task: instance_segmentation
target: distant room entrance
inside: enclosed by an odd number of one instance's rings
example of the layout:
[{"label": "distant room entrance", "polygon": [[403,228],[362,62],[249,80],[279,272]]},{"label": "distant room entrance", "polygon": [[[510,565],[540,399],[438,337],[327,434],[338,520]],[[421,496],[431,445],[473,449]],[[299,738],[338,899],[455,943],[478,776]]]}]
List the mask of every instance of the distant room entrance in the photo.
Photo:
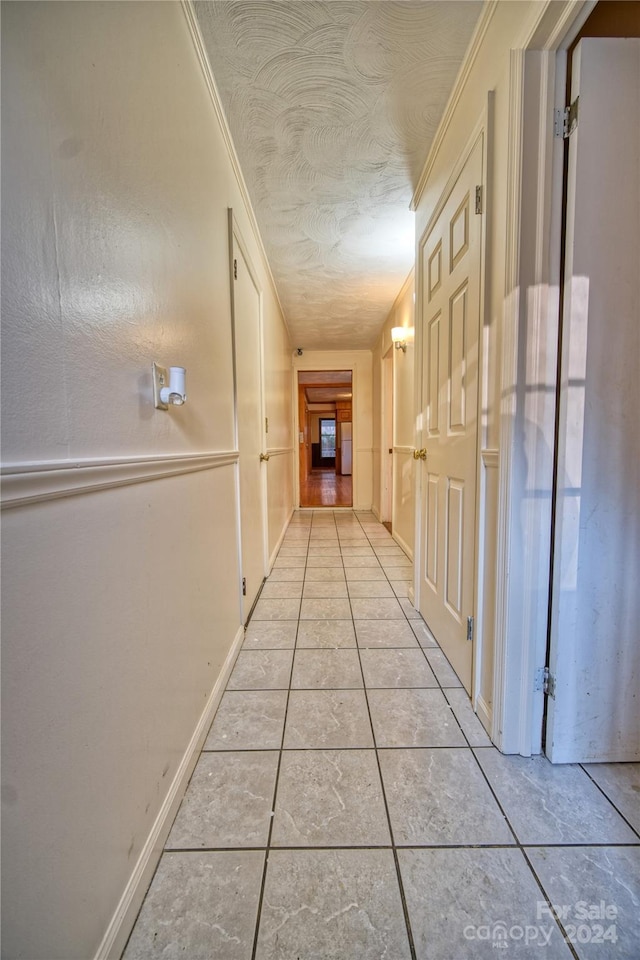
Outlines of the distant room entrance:
[{"label": "distant room entrance", "polygon": [[299,454],[300,507],[347,507],[352,505],[352,371],[302,371],[298,372]]}]

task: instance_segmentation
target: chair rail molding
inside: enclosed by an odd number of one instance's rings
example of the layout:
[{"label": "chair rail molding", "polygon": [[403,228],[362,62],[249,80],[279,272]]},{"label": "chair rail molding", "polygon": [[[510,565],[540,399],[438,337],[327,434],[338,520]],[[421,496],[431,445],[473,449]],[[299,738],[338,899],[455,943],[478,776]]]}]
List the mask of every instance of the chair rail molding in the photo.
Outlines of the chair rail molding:
[{"label": "chair rail molding", "polygon": [[212,452],[160,456],[156,457],[94,458],[23,462],[4,465],[0,471],[1,483],[1,510],[28,505],[34,503],[74,496],[111,488],[223,467],[237,463],[239,456],[238,451],[218,451]]},{"label": "chair rail molding", "polygon": [[267,454],[274,457],[292,454],[294,453],[294,447],[281,447],[267,448]]}]

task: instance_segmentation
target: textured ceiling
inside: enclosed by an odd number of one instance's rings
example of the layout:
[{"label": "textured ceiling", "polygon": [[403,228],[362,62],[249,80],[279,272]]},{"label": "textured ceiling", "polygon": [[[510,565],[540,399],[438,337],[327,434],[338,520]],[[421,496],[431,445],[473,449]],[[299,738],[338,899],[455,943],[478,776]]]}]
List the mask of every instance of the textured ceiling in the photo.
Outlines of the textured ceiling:
[{"label": "textured ceiling", "polygon": [[300,386],[305,387],[305,395],[308,403],[332,403],[338,400],[344,400],[352,398],[352,371],[335,370],[331,371],[298,371],[298,382]]},{"label": "textured ceiling", "polygon": [[333,403],[339,400],[347,400],[352,398],[351,387],[347,385],[344,389],[332,388],[307,388],[305,391],[307,402],[312,404]]},{"label": "textured ceiling", "polygon": [[409,203],[482,6],[481,2],[408,0],[328,0],[231,0],[196,0],[194,7],[294,343],[306,349],[371,348],[413,261],[413,218]]},{"label": "textured ceiling", "polygon": [[331,370],[333,371],[298,371],[298,381],[300,385],[325,385],[329,384],[340,385],[352,384],[352,371]]}]

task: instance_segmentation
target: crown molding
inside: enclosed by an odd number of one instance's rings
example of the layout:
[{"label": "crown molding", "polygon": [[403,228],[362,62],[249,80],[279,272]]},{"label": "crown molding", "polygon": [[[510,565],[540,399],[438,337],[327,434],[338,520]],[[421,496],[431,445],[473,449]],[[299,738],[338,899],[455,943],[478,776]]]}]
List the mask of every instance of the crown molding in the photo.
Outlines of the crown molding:
[{"label": "crown molding", "polygon": [[227,119],[217,87],[202,35],[195,12],[193,0],[180,0],[189,31],[222,134],[251,228],[260,251],[262,259],[288,335],[291,342],[291,336],[286,317],[266,251],[248,189],[240,164]]},{"label": "crown molding", "polygon": [[448,101],[436,132],[424,166],[410,204],[410,210],[416,211],[434,166],[438,154],[450,125],[472,69],[474,65],[488,28],[499,4],[499,0],[487,0],[484,6],[472,37],[464,60],[458,74]]}]

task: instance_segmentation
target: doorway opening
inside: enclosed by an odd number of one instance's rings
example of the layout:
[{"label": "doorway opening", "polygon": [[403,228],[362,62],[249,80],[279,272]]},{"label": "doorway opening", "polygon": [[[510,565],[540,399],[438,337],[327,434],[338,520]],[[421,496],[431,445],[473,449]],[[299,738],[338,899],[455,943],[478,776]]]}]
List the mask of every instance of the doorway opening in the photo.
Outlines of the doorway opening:
[{"label": "doorway opening", "polygon": [[352,370],[336,370],[332,371],[299,371],[298,376],[299,452],[300,507],[352,507]]}]

